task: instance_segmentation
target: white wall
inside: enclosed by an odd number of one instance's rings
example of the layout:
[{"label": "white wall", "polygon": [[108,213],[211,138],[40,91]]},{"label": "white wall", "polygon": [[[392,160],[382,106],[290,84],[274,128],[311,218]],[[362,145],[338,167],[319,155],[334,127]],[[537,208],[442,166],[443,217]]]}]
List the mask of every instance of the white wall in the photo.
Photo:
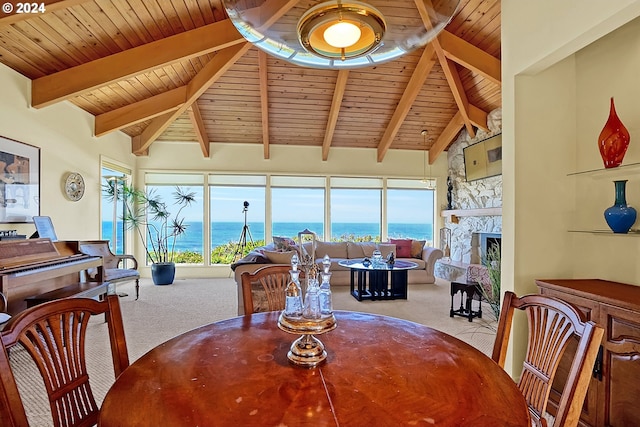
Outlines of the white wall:
[{"label": "white wall", "polygon": [[[41,167],[40,210],[41,215],[51,216],[58,238],[62,240],[93,239],[99,237],[100,181],[100,153],[113,159],[134,166],[136,157],[131,155],[130,140],[123,134],[118,132],[98,139],[93,137],[93,116],[66,102],[40,109],[30,108],[30,80],[0,63],[0,85],[2,92],[0,99],[0,135],[35,146],[40,147]],[[84,177],[86,188],[84,197],[78,202],[69,201],[65,196],[63,190],[63,182],[68,172],[78,172]],[[0,224],[2,230],[17,229],[20,233],[30,235],[35,231],[33,224]]]},{"label": "white wall", "polygon": [[[606,120],[609,95],[619,98],[621,116],[633,127],[638,127],[631,116],[638,113],[636,79],[638,64],[635,58],[639,34],[632,28],[597,40],[640,15],[640,1],[610,1],[582,0],[562,1],[541,0],[533,2],[502,1],[503,151],[503,201],[502,288],[519,294],[538,292],[533,279],[561,277],[592,277],[639,283],[636,263],[638,252],[638,240],[632,237],[618,237],[568,233],[576,224],[576,214],[596,217],[613,202],[613,188],[601,190],[590,183],[580,184],[568,174],[581,168],[598,164],[597,137]],[[520,323],[513,332],[517,342],[510,361],[517,367],[524,351],[525,324]],[[623,249],[624,255],[616,255],[617,248]],[[628,162],[635,156],[630,152]]]}]

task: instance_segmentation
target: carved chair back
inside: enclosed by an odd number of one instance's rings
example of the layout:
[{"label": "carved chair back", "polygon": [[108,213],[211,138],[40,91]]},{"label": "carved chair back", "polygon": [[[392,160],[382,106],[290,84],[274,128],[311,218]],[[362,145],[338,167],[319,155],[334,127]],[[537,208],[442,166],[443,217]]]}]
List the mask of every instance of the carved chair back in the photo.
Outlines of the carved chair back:
[{"label": "carved chair back", "polygon": [[0,334],[0,418],[6,427],[28,427],[28,422],[24,408],[9,361],[8,350],[18,345],[22,346],[34,361],[43,379],[55,427],[70,427],[96,425],[98,419],[99,409],[90,386],[85,357],[85,337],[89,320],[92,316],[104,314],[107,321],[115,378],[129,365],[128,354],[118,296],[109,294],[102,302],[86,298],[66,298],[45,303],[26,310],[12,318]]},{"label": "carved chair back", "polygon": [[512,292],[507,291],[504,297],[492,357],[500,366],[504,367],[514,313],[516,309],[526,312],[528,321],[528,345],[522,373],[518,385],[527,401],[533,424],[539,426],[547,427],[546,412],[549,396],[559,363],[570,339],[577,338],[578,342],[569,373],[559,401],[557,413],[552,424],[555,427],[573,427],[577,426],[604,330],[591,321],[586,321],[585,316],[572,305],[559,299],[541,295],[527,295],[519,298]]}]

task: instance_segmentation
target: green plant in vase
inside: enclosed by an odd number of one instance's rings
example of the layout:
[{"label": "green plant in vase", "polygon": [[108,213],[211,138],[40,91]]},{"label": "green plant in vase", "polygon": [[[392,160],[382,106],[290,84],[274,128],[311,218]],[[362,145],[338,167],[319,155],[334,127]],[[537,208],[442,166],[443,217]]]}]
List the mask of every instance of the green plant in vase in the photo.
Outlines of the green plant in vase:
[{"label": "green plant in vase", "polygon": [[147,259],[152,265],[152,275],[159,266],[168,265],[171,272],[168,276],[169,278],[157,281],[166,283],[157,283],[154,277],[154,284],[172,284],[175,273],[175,266],[174,262],[176,255],[175,249],[176,239],[186,231],[187,227],[181,214],[183,210],[195,201],[195,193],[186,191],[177,185],[173,193],[174,201],[173,206],[178,208],[175,214],[171,213],[168,204],[153,190],[146,192],[114,180],[103,185],[103,195],[109,202],[115,202],[115,198],[123,202],[123,214],[121,218],[127,229],[134,229],[141,240],[146,252]]},{"label": "green plant in vase", "polygon": [[480,287],[483,293],[483,297],[488,303],[496,319],[499,319],[500,314],[501,296],[501,255],[499,245],[490,245],[487,250],[487,254],[483,258],[482,263],[487,268],[489,280],[488,286],[482,285]]}]

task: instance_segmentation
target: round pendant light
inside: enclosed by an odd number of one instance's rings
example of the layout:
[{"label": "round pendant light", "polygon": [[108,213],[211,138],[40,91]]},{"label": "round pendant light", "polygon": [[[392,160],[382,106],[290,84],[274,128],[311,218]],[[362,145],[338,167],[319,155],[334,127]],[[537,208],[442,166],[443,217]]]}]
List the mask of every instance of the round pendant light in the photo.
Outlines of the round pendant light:
[{"label": "round pendant light", "polygon": [[310,0],[290,1],[258,0],[250,2],[243,0],[223,0],[227,14],[242,36],[259,48],[272,55],[297,65],[318,68],[359,68],[390,61],[423,46],[435,37],[451,21],[460,0],[436,0],[432,1],[401,0],[390,2],[386,0],[352,1],[316,1]]}]

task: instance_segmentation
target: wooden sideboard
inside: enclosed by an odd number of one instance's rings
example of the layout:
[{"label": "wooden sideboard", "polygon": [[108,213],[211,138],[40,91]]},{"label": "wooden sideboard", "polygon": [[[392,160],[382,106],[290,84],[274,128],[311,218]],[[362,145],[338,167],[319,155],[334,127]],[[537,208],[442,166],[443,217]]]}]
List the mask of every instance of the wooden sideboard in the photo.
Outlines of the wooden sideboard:
[{"label": "wooden sideboard", "polygon": [[[541,294],[557,297],[573,304],[585,313],[587,317],[605,329],[600,353],[597,359],[581,417],[580,426],[615,427],[640,426],[640,287],[616,282],[596,279],[581,279],[569,280],[554,279],[552,280],[535,280]],[[559,394],[569,369],[569,362],[563,358],[550,397],[550,412],[554,412],[554,403],[558,401]],[[575,343],[571,343],[567,353],[575,352]]]}]

